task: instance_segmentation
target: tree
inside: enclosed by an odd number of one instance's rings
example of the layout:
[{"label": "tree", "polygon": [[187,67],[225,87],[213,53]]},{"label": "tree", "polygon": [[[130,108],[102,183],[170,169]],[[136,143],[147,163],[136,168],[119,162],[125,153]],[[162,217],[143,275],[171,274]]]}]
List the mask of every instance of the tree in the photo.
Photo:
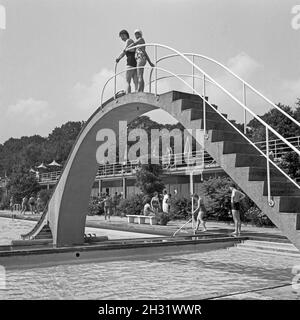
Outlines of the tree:
[{"label": "tree", "polygon": [[[279,111],[277,109],[273,108],[260,117],[263,121],[267,123],[281,135],[286,138],[291,137],[296,135],[300,135],[300,129],[294,122],[290,120],[284,115]],[[264,141],[266,137],[266,133],[264,125],[256,119],[252,119],[248,124],[250,131],[250,136],[254,142],[260,141]],[[289,106],[278,103],[277,106],[284,111],[297,120],[300,121],[300,101],[298,98],[297,106],[295,110],[294,110]],[[270,132],[268,137],[271,139],[277,139],[277,136]]]},{"label": "tree", "polygon": [[145,195],[152,196],[155,191],[159,193],[161,193],[165,187],[165,186],[160,178],[162,174],[162,169],[160,165],[152,164],[142,164],[138,170],[137,169],[136,178],[136,186],[140,188],[141,192]]},{"label": "tree", "polygon": [[296,178],[300,177],[300,161],[299,156],[296,152],[292,151],[293,152],[288,152],[282,156],[282,161],[280,164],[280,165],[282,168],[287,170],[288,176],[289,174],[292,178]]},{"label": "tree", "polygon": [[11,175],[7,185],[8,192],[9,196],[14,196],[15,201],[20,203],[23,197],[27,196],[28,197],[32,196],[31,195],[31,194],[35,194],[40,191],[41,188],[37,181],[35,176],[31,174],[26,171],[18,170],[20,171],[15,172]]},{"label": "tree", "polygon": [[59,128],[55,128],[47,138],[42,137],[38,135],[34,135],[29,137],[22,137],[18,139],[11,138],[2,145],[0,143],[0,176],[4,176],[6,173],[9,177],[13,171],[17,171],[21,169],[25,171],[40,164],[42,162],[50,162],[54,159],[62,163],[65,162],[76,139],[83,125],[83,122],[68,122]]}]

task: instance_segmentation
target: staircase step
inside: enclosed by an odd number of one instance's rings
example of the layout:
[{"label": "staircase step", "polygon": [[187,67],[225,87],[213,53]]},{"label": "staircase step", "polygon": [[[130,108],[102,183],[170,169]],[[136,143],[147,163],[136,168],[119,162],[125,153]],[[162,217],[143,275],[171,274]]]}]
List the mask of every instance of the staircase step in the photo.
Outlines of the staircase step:
[{"label": "staircase step", "polygon": [[298,254],[300,257],[300,253],[298,249],[297,248],[293,248],[289,247],[290,248],[285,247],[265,246],[257,244],[258,245],[248,244],[238,244],[237,246],[244,248],[248,248],[262,250],[266,250],[274,252],[280,252]]},{"label": "staircase step", "polygon": [[[266,181],[267,177],[267,168],[265,167],[255,167],[251,166],[253,167],[249,167],[249,181]],[[270,168],[270,173],[271,181],[281,181],[285,182],[288,180],[287,179],[284,175],[280,173],[280,171],[275,168]]]},{"label": "staircase step", "polygon": [[267,241],[261,240],[254,240],[250,239],[252,240],[247,240],[243,242],[243,244],[247,243],[247,244],[263,246],[272,247],[281,247],[289,249],[291,249],[295,250],[299,252],[299,251],[292,243],[288,242],[281,242],[283,241],[278,242],[278,240]]},{"label": "staircase step", "polygon": [[208,134],[211,142],[229,141],[234,142],[244,142],[246,141],[242,135],[240,135],[237,131],[233,131],[215,130],[209,130]]},{"label": "staircase step", "polygon": [[[201,110],[203,113],[203,100],[197,100],[185,99],[181,99],[180,101],[181,105],[181,109],[182,111],[191,109],[196,110]],[[206,111],[213,112],[217,109],[217,106],[213,105],[212,104],[212,108],[210,105],[206,104]]]},{"label": "staircase step", "polygon": [[[186,92],[172,91],[172,100],[174,101],[182,99],[192,100],[194,101],[198,101],[202,102],[203,100],[203,98],[198,95],[187,93]],[[206,95],[206,100],[208,100],[208,98]]]},{"label": "staircase step", "polygon": [[262,157],[264,156],[257,155],[245,154],[241,153],[237,153],[236,156],[235,166],[238,167],[260,166],[261,167],[266,166],[266,158]]},{"label": "staircase step", "polygon": [[300,213],[300,196],[280,196],[279,205],[279,210],[280,212],[293,213]]},{"label": "staircase step", "polygon": [[300,255],[300,251],[291,243],[286,243],[271,241],[248,240],[247,240],[237,245],[243,247],[260,249],[276,251],[285,252],[296,253]]},{"label": "staircase step", "polygon": [[[270,184],[271,190],[271,195],[274,196],[300,196],[300,190],[290,182],[276,181],[275,182],[271,180]],[[268,192],[268,185],[266,180],[264,184],[263,195],[267,196]]]},{"label": "staircase step", "polygon": [[[230,131],[234,131],[234,130],[227,122],[223,121],[217,121],[209,119],[207,119],[206,122],[206,129],[209,130],[213,130]],[[197,119],[199,120],[194,120],[191,122],[192,126],[192,128],[202,129],[204,128],[203,124],[204,125],[203,119]]]},{"label": "staircase step", "polygon": [[[216,121],[225,121],[221,116],[221,115],[214,111],[212,111],[206,110],[206,119],[208,119]],[[191,108],[191,120],[203,119],[203,110],[199,109],[201,108],[197,109],[193,108],[192,110]],[[227,118],[227,114],[223,114],[222,112],[222,115],[226,118]]]},{"label": "staircase step", "polygon": [[256,155],[260,155],[259,153],[251,144],[243,142],[244,143],[238,142],[236,142],[224,141],[223,148],[223,152],[224,154],[237,153],[249,154]]},{"label": "staircase step", "polygon": [[279,255],[295,257],[300,257],[300,255],[299,251],[292,251],[284,249],[279,249],[275,250],[271,248],[265,248],[248,246],[243,244],[239,244],[235,247],[238,249],[245,251],[253,252],[258,253],[270,254],[275,255]]}]

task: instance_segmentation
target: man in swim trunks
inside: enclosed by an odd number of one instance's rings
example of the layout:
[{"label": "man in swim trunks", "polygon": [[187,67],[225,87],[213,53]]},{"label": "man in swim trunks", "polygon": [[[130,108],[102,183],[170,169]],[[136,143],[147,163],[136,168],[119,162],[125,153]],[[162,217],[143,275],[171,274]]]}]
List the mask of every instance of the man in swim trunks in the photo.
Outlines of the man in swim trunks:
[{"label": "man in swim trunks", "polygon": [[193,199],[197,204],[196,203],[196,208],[192,214],[192,215],[196,215],[197,213],[197,220],[196,227],[194,231],[194,235],[197,232],[200,225],[200,223],[203,227],[203,231],[206,231],[206,223],[204,220],[204,216],[206,213],[206,208],[204,204],[203,200],[198,194],[194,194]]},{"label": "man in swim trunks", "polygon": [[240,201],[245,198],[245,194],[236,189],[234,184],[233,184],[229,187],[231,191],[231,209],[234,222],[235,226],[235,231],[231,234],[235,236],[236,236],[240,235],[241,231],[241,227],[240,210]]},{"label": "man in swim trunks", "polygon": [[137,65],[136,59],[135,56],[135,49],[129,50],[126,51],[126,48],[134,43],[134,41],[129,37],[129,33],[125,30],[121,30],[119,34],[120,38],[127,44],[125,44],[125,48],[124,50],[116,60],[116,64],[117,63],[126,55],[127,59],[127,69],[126,74],[127,88],[126,93],[131,93],[131,79],[133,80],[135,87],[135,91],[137,91],[138,87],[137,69],[135,69]]}]

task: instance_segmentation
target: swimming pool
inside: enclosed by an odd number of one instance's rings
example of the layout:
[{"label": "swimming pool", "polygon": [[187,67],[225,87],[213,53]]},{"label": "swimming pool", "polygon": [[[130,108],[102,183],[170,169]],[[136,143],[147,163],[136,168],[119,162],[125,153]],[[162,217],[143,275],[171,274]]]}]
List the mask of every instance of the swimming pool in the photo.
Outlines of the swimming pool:
[{"label": "swimming pool", "polygon": [[[267,287],[291,283],[292,277],[291,268],[300,262],[298,258],[260,253],[253,254],[238,248],[234,247],[227,249],[222,249],[198,253],[177,255],[171,254],[146,256],[148,257],[137,256],[130,259],[99,262],[91,261],[84,263],[10,270],[6,271],[6,290],[0,290],[0,299],[197,299],[208,298]],[[19,231],[23,228],[19,226],[13,229]],[[0,223],[4,223],[1,218]]]}]

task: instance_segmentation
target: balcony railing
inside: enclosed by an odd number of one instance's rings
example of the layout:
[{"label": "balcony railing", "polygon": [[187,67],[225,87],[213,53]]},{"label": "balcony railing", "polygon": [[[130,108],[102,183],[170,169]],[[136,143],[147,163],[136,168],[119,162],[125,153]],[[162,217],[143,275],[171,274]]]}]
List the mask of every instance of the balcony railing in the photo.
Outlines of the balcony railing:
[{"label": "balcony railing", "polygon": [[[127,163],[110,163],[99,165],[98,171],[96,177],[96,179],[107,177],[133,176],[140,165],[139,161],[127,161]],[[163,170],[166,174],[180,172],[185,170],[189,167],[184,160],[184,153],[176,154],[171,153],[160,158],[159,162],[162,164]],[[293,150],[279,139],[275,140],[270,140],[269,145],[270,155],[272,155],[275,161],[280,162],[283,155]],[[206,169],[219,167],[215,161],[208,153],[204,152],[204,164],[203,161],[203,152],[193,152],[192,155],[196,161],[196,163],[203,163],[203,168]],[[43,184],[56,183],[60,177],[61,171],[54,171],[56,172],[42,173],[39,176],[39,183]],[[291,137],[286,139],[294,146],[300,150],[300,135],[295,137]],[[266,142],[257,142],[256,145],[264,152],[266,148]]]}]

